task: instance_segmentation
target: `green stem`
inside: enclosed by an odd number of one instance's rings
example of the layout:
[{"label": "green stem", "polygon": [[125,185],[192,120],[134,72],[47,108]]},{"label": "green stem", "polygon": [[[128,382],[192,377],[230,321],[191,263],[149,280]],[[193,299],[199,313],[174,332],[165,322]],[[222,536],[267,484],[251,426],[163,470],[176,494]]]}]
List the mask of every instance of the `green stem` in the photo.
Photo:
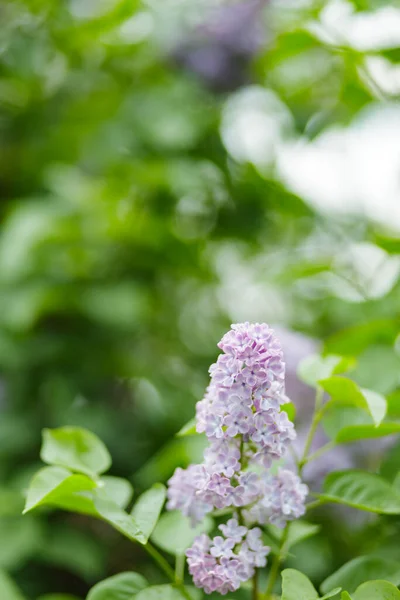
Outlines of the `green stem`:
[{"label": "green stem", "polygon": [[155,561],[159,565],[160,569],[164,572],[171,581],[175,581],[175,574],[172,568],[166,560],[158,551],[154,546],[148,542],[147,544],[143,546],[148,553]]},{"label": "green stem", "polygon": [[258,569],[255,569],[255,573],[253,577],[252,597],[252,600],[259,600],[259,588],[258,583],[259,573]]},{"label": "green stem", "polygon": [[324,391],[319,385],[316,391],[315,404],[315,408],[310,428],[306,440],[302,457],[299,462],[298,466],[299,472],[300,476],[304,467],[307,462],[312,443],[317,429],[324,412],[322,408],[321,409],[323,399]]},{"label": "green stem", "polygon": [[[312,420],[305,444],[303,453],[301,458],[298,462],[298,473],[300,477],[304,468],[310,458],[314,458],[317,453],[323,454],[318,451],[309,457],[309,454],[316,431],[329,403],[323,405],[324,390],[319,385],[316,390],[315,402],[315,406]],[[265,600],[271,600],[273,591],[279,572],[281,564],[285,557],[286,553],[286,547],[290,525],[288,521],[284,530],[281,538],[278,552],[275,556],[271,568],[268,580],[268,583],[265,595]],[[308,510],[317,505],[315,502],[308,504]],[[329,448],[323,447],[324,451]]]},{"label": "green stem", "polygon": [[324,504],[324,501],[318,499],[316,500],[311,502],[307,504],[306,505],[306,511],[309,511],[314,509]]},{"label": "green stem", "polygon": [[321,447],[313,453],[306,458],[306,463],[308,463],[318,458],[326,452],[334,448],[336,445],[335,441],[331,441]]},{"label": "green stem", "polygon": [[282,561],[285,556],[285,548],[289,532],[290,523],[288,522],[283,532],[280,543],[279,551],[275,556],[272,564],[268,580],[268,583],[265,595],[266,600],[272,599],[272,594],[279,572]]},{"label": "green stem", "polygon": [[177,584],[182,583],[184,582],[185,562],[185,556],[183,555],[178,555],[176,556],[175,569],[175,580]]},{"label": "green stem", "polygon": [[174,571],[166,560],[158,551],[154,546],[148,542],[147,544],[143,546],[143,547],[159,566],[161,570],[165,573],[170,580],[175,583],[177,587],[181,592],[186,599],[187,600],[192,600],[192,599],[182,582],[177,582]]}]

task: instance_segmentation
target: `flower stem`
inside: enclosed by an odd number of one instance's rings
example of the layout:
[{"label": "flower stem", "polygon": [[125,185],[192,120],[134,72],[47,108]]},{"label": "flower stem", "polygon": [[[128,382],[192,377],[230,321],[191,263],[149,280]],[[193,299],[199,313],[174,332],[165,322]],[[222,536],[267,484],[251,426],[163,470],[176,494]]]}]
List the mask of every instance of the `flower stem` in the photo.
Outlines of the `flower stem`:
[{"label": "flower stem", "polygon": [[266,590],[265,595],[266,600],[272,599],[272,593],[278,576],[281,563],[284,558],[286,553],[285,548],[288,537],[289,532],[290,522],[288,522],[283,532],[281,539],[278,553],[275,556],[271,568],[268,580],[268,585]]},{"label": "flower stem", "polygon": [[176,580],[175,574],[172,568],[166,560],[158,551],[154,546],[148,542],[148,543],[143,546],[148,553],[155,561],[159,565],[160,569],[164,572],[171,581],[175,583],[177,588],[181,591],[182,595],[188,600],[192,600],[192,599],[185,587],[183,583]]},{"label": "flower stem", "polygon": [[184,582],[185,562],[185,555],[181,554],[183,555],[178,555],[176,556],[175,569],[175,580],[177,584],[182,583]]},{"label": "flower stem", "polygon": [[336,445],[335,441],[332,440],[326,444],[321,447],[313,453],[307,457],[306,462],[307,463],[308,463],[318,458],[326,452],[334,448]]},{"label": "flower stem", "polygon": [[[310,456],[309,455],[312,444],[316,431],[321,420],[329,403],[323,406],[324,389],[318,386],[316,390],[315,401],[315,406],[311,424],[306,440],[303,453],[301,458],[298,462],[298,473],[300,477],[304,468],[310,458],[314,458],[318,455],[324,453],[318,451]],[[278,553],[275,556],[271,568],[268,580],[268,583],[265,595],[265,600],[272,600],[272,594],[279,572],[281,564],[285,557],[286,551],[285,547],[288,539],[289,530],[290,526],[290,522],[288,522],[283,532],[281,539]],[[308,507],[312,508],[317,504],[311,503]],[[323,447],[321,450],[326,451],[329,447]]]},{"label": "flower stem", "polygon": [[259,587],[258,585],[259,573],[258,569],[255,569],[255,573],[253,577],[252,597],[252,600],[259,600]]},{"label": "flower stem", "polygon": [[306,440],[304,448],[303,454],[298,464],[299,475],[301,475],[304,467],[307,462],[312,443],[317,429],[324,412],[321,408],[322,403],[323,399],[324,390],[318,385],[316,392],[315,401],[315,407],[313,416],[311,424]]}]

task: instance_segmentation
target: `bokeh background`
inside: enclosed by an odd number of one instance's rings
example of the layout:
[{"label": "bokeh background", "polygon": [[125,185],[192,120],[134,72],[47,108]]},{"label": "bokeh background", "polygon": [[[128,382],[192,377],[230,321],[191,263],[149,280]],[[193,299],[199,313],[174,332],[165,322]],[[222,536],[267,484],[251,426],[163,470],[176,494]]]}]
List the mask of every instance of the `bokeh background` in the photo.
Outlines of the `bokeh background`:
[{"label": "bokeh background", "polygon": [[[313,392],[295,377],[299,359],[321,348],[359,358],[353,377],[363,385],[388,395],[391,413],[400,416],[400,357],[398,345],[400,286],[400,4],[383,0],[142,0],[2,0],[0,10],[0,569],[9,573],[29,600],[54,591],[83,597],[96,581],[121,570],[136,569],[157,581],[160,576],[141,551],[99,522],[59,512],[20,517],[24,489],[38,465],[42,428],[71,424],[87,427],[104,439],[114,459],[112,473],[131,479],[138,493],[155,481],[165,481],[177,466],[198,458],[203,440],[173,436],[190,417],[208,382],[207,368],[217,355],[216,343],[232,321],[255,320],[271,323],[281,335],[288,365],[288,394],[298,406],[299,427],[305,426]],[[318,581],[386,535],[382,552],[400,557],[397,521],[378,525],[370,516],[357,525],[341,511],[321,515],[322,533],[306,542],[292,563]],[[378,465],[391,478],[400,451],[392,441],[339,449],[307,475],[317,486],[323,469]]]}]

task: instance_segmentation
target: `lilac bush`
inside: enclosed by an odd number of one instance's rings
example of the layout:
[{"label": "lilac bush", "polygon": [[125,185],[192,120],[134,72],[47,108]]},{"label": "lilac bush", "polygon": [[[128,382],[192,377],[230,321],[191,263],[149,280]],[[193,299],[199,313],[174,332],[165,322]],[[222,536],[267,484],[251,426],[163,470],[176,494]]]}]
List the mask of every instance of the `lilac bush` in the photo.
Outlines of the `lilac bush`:
[{"label": "lilac bush", "polygon": [[[315,404],[307,435],[299,453],[294,443],[296,434],[288,415],[293,409],[285,393],[285,365],[281,346],[273,330],[265,324],[244,323],[232,326],[219,343],[222,353],[210,369],[211,380],[204,397],[196,406],[196,430],[208,439],[202,463],[176,469],[167,488],[161,483],[155,483],[130,505],[133,491],[129,481],[105,475],[112,462],[106,447],[94,434],[81,428],[68,426],[44,431],[41,458],[47,465],[36,473],[27,492],[25,513],[44,506],[66,509],[102,520],[148,552],[168,579],[170,584],[151,585],[140,574],[133,572],[121,573],[96,584],[89,593],[87,600],[119,598],[121,593],[143,600],[164,598],[192,600],[193,594],[185,579],[185,552],[189,572],[195,585],[206,593],[231,594],[251,579],[252,600],[274,600],[280,576],[282,591],[281,600],[319,597],[310,580],[298,570],[280,569],[293,545],[318,532],[318,526],[304,521],[295,526],[293,520],[328,503],[333,503],[385,516],[400,515],[400,499],[397,471],[392,482],[375,473],[349,469],[328,473],[321,491],[310,493],[315,499],[305,504],[309,489],[301,480],[305,467],[344,442],[400,432],[400,424],[390,416],[385,420],[388,407],[386,399],[375,391],[362,388],[342,374],[353,364],[348,358],[334,355],[313,356],[301,370],[302,378],[315,388]],[[370,600],[400,599],[400,592],[388,581],[365,582],[365,573],[378,567],[381,578],[393,578],[393,560],[360,555],[324,580],[320,586],[325,598],[337,596],[340,589],[361,590],[354,598],[361,599],[365,589]],[[363,425],[345,422],[327,444],[313,451],[313,444],[321,424],[332,426],[337,415],[342,416],[343,404],[362,412]],[[265,593],[260,590],[269,553],[274,555],[268,570]],[[175,570],[153,544],[175,556]],[[290,446],[293,470],[283,460]],[[167,509],[179,512],[161,515],[167,497]],[[215,520],[204,517],[209,513],[217,520],[219,530],[213,531]]]},{"label": "lilac bush", "polygon": [[296,436],[293,424],[281,408],[288,400],[285,394],[285,365],[281,346],[273,330],[266,324],[252,323],[234,324],[217,345],[223,352],[209,369],[211,380],[204,397],[196,406],[196,431],[206,435],[209,442],[202,465],[190,465],[186,470],[178,468],[169,481],[167,509],[179,509],[196,526],[210,511],[231,508],[234,516],[224,525],[219,525],[224,537],[218,536],[212,539],[205,535],[199,536],[187,553],[188,563],[195,585],[208,593],[215,591],[224,594],[238,589],[242,582],[252,578],[256,567],[265,566],[269,548],[262,544],[260,528],[250,526],[270,523],[282,528],[290,521],[304,515],[308,488],[294,472],[275,466]]}]

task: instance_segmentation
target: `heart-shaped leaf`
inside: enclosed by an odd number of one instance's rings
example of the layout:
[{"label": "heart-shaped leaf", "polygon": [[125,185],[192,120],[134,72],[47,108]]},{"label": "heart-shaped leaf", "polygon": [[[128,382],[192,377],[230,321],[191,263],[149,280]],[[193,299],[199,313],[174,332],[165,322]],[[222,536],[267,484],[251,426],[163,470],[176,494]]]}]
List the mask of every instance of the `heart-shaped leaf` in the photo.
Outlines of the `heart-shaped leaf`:
[{"label": "heart-shaped leaf", "polygon": [[56,429],[43,429],[43,441],[40,455],[43,461],[50,465],[65,467],[75,472],[82,473],[93,478],[106,471],[111,465],[111,458],[107,449],[101,440],[91,432],[82,428],[74,427],[64,427]]},{"label": "heart-shaped leaf", "polygon": [[213,529],[213,521],[210,517],[206,517],[203,522],[193,528],[188,518],[184,516],[178,511],[171,511],[162,515],[151,537],[152,541],[162,549],[174,555],[183,555],[193,542],[195,538],[202,533],[207,533]]},{"label": "heart-shaped leaf", "polygon": [[323,593],[335,586],[340,586],[351,593],[356,590],[359,585],[369,579],[383,579],[396,585],[400,584],[400,565],[395,561],[385,559],[378,556],[363,556],[354,559],[346,563],[326,579],[321,585],[321,590]]},{"label": "heart-shaped leaf", "polygon": [[[309,523],[303,520],[296,520],[291,523],[285,545],[287,550],[294,546],[296,544],[317,534],[321,528],[320,525]],[[269,525],[266,528],[274,539],[280,540],[282,536],[282,530],[275,526]]]},{"label": "heart-shaped leaf", "polygon": [[377,426],[365,424],[353,425],[342,428],[337,434],[335,440],[338,443],[347,443],[359,440],[377,438],[400,433],[400,423],[394,422],[384,422]]},{"label": "heart-shaped leaf", "polygon": [[[141,591],[136,595],[134,600],[187,600],[186,596],[185,596],[181,590],[171,585],[158,585],[149,587]],[[198,600],[202,596],[200,591],[194,588],[186,589],[187,593],[194,599],[192,600]]]},{"label": "heart-shaped leaf", "polygon": [[354,367],[356,360],[349,357],[344,357],[336,355],[329,355],[323,356],[315,354],[307,357],[300,362],[297,371],[297,376],[304,382],[311,386],[316,387],[319,381],[326,379],[335,374],[342,373],[347,371]]},{"label": "heart-shaped leaf", "polygon": [[93,514],[93,503],[90,495],[84,495],[97,487],[97,485],[93,480],[85,475],[73,474],[69,471],[61,467],[45,467],[36,473],[31,482],[28,490],[24,514],[33,509],[45,504],[59,507],[75,511],[86,514]]},{"label": "heart-shaped leaf", "polygon": [[305,575],[298,571],[293,569],[285,569],[282,573],[282,600],[317,600],[319,596],[312,583]]},{"label": "heart-shaped leaf", "polygon": [[196,418],[193,418],[187,422],[177,433],[176,436],[178,437],[182,437],[186,436],[195,435],[197,434],[196,427]]},{"label": "heart-shaped leaf", "polygon": [[323,494],[318,496],[324,501],[343,504],[367,511],[385,514],[400,514],[400,495],[392,485],[382,478],[377,475],[357,470],[347,470],[330,473],[324,483]]},{"label": "heart-shaped leaf", "polygon": [[400,592],[397,587],[390,583],[385,581],[369,581],[359,586],[353,596],[353,600],[400,600]]},{"label": "heart-shaped leaf", "polygon": [[361,388],[353,381],[347,378],[339,376],[332,376],[319,382],[320,386],[332,397],[332,402],[336,402],[340,404],[352,405],[367,410],[373,419],[376,425],[379,425],[385,416],[387,408],[386,399],[380,394],[371,390]]},{"label": "heart-shaped leaf", "polygon": [[104,493],[119,506],[124,509],[128,505],[132,498],[133,494],[133,488],[129,481],[123,478],[111,476],[103,476],[100,481],[99,485],[103,486]]},{"label": "heart-shaped leaf", "polygon": [[84,475],[74,474],[67,470],[60,467],[46,467],[38,472],[34,477],[29,488],[24,513],[42,505],[49,505],[71,511],[90,515],[104,520],[130,539],[145,544],[147,540],[141,531],[133,517],[125,512],[113,501],[106,495],[105,490],[90,478]]},{"label": "heart-shaped leaf", "polygon": [[327,600],[336,596],[340,593],[342,588],[341,587],[337,587],[328,592],[323,596],[319,599],[322,600]]},{"label": "heart-shaped leaf", "polygon": [[16,585],[8,575],[5,571],[0,571],[0,598],[7,600],[24,600],[23,596]]},{"label": "heart-shaped leaf", "polygon": [[154,529],[156,525],[166,498],[166,489],[164,485],[158,483],[153,485],[150,489],[142,494],[137,501],[134,506],[131,513],[147,541]]},{"label": "heart-shaped leaf", "polygon": [[96,584],[89,592],[86,600],[132,600],[136,598],[136,594],[147,587],[148,583],[142,575],[134,572],[124,572],[108,578]]},{"label": "heart-shaped leaf", "polygon": [[73,596],[69,594],[61,594],[55,593],[57,594],[49,594],[42,596],[41,596],[36,600],[80,600],[77,596]]}]

